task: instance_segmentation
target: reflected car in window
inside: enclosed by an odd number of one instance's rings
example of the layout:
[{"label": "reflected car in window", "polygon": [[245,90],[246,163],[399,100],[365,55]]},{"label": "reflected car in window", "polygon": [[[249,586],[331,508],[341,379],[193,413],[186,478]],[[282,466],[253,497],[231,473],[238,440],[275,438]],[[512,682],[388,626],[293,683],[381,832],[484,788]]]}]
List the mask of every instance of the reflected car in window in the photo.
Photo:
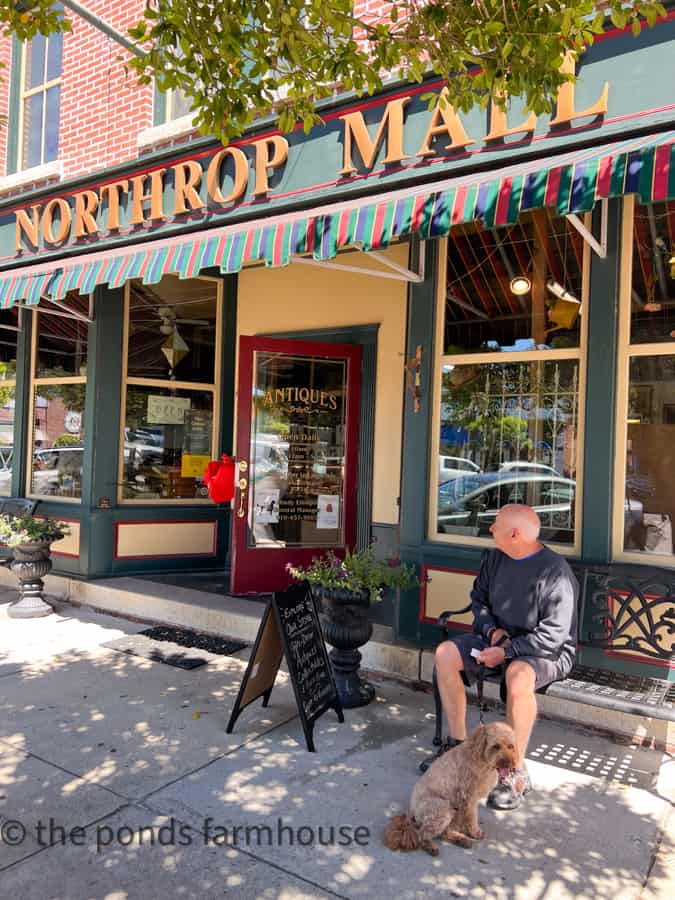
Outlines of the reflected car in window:
[{"label": "reflected car in window", "polygon": [[[526,504],[535,509],[542,523],[542,535],[544,539],[573,543],[576,482],[561,476],[553,477],[548,474],[494,472],[449,481],[439,486],[438,499],[438,530],[442,533],[461,533],[466,534],[468,530],[475,535],[484,536],[489,534],[489,527],[493,523],[500,508],[508,504]],[[627,526],[636,519],[641,520],[643,507],[639,501],[627,499],[625,514]]]},{"label": "reflected car in window", "polygon": [[481,472],[480,467],[468,458],[441,455],[439,458],[439,485],[451,479]]},{"label": "reflected car in window", "polygon": [[45,495],[66,496],[78,496],[81,490],[84,447],[65,446],[35,450],[33,458],[32,493]]}]

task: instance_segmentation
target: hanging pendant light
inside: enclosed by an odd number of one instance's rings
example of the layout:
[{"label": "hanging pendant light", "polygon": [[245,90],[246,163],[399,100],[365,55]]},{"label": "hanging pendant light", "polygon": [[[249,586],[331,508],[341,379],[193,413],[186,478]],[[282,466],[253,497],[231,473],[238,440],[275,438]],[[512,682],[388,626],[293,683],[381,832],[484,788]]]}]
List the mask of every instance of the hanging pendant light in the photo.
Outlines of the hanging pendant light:
[{"label": "hanging pendant light", "polygon": [[172,370],[189,354],[189,348],[175,327],[172,333],[162,345],[161,349],[166,358]]}]

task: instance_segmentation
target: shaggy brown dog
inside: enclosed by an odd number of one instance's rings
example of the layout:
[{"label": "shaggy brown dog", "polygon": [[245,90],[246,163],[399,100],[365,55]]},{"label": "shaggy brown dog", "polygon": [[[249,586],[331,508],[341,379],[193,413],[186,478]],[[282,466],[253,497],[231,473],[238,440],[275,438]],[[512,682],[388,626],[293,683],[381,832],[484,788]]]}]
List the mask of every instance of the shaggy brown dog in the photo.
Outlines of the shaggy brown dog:
[{"label": "shaggy brown dog", "polygon": [[416,783],[412,793],[409,811],[406,815],[397,815],[390,820],[385,830],[384,843],[391,850],[411,850],[422,849],[434,856],[438,854],[438,847],[432,840],[437,837],[464,847],[472,847],[471,839],[480,840],[484,835],[478,824],[477,809],[478,801],[487,795],[496,782],[498,768],[515,768],[516,760],[515,736],[511,727],[504,723],[492,723],[478,727],[462,744],[449,750],[435,761]]}]

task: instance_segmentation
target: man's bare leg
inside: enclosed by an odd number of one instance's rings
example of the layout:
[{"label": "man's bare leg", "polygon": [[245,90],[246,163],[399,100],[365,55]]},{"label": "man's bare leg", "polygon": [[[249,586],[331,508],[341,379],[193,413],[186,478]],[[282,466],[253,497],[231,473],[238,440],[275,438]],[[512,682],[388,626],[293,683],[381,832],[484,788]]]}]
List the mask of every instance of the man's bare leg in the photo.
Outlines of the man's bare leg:
[{"label": "man's bare leg", "polygon": [[517,765],[519,769],[523,767],[528,744],[537,714],[537,705],[535,693],[535,671],[531,666],[523,662],[514,661],[508,667],[506,675],[507,693],[507,721],[514,730],[516,736],[517,756]]},{"label": "man's bare leg", "polygon": [[466,712],[467,704],[465,687],[460,674],[463,669],[463,664],[461,656],[455,644],[450,641],[445,641],[437,647],[435,658],[438,688],[449,729],[449,736],[457,740],[464,740],[466,736]]}]

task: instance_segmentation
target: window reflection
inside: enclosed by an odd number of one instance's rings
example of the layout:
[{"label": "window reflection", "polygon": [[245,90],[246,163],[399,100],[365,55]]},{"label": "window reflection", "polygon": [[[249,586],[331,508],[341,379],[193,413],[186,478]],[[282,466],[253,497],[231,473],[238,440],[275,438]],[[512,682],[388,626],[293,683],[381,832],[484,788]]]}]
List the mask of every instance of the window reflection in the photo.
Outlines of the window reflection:
[{"label": "window reflection", "polygon": [[38,385],[34,388],[33,405],[34,426],[33,433],[33,454],[31,472],[31,493],[73,499],[81,499],[84,455],[84,412],[86,383],[65,384],[51,383]]},{"label": "window reflection", "polygon": [[632,357],[630,367],[626,470],[624,503],[625,511],[624,550],[673,555],[672,521],[675,516],[675,483],[672,476],[675,459],[675,356]]},{"label": "window reflection", "polygon": [[440,533],[487,536],[500,507],[510,503],[528,504],[536,510],[542,522],[542,537],[546,540],[574,544],[579,362],[575,360],[540,361],[531,362],[445,365],[442,376],[442,405],[438,463],[438,483],[437,528]]}]

